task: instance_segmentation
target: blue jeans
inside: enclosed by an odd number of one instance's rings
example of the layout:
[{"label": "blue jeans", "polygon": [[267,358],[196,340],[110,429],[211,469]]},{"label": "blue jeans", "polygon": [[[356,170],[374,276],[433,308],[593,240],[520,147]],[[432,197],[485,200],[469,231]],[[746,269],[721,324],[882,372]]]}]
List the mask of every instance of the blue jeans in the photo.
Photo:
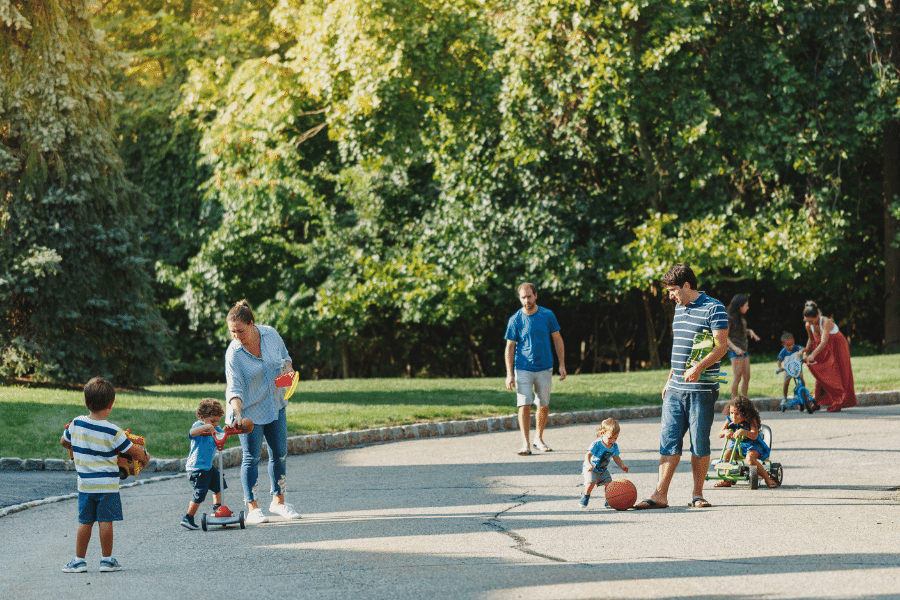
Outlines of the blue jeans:
[{"label": "blue jeans", "polygon": [[241,478],[245,502],[252,502],[257,501],[255,495],[258,477],[258,464],[260,460],[263,439],[264,437],[269,458],[268,471],[271,482],[271,492],[272,496],[284,494],[287,452],[286,408],[281,408],[275,421],[262,425],[256,425],[250,433],[239,435],[242,451]]},{"label": "blue jeans", "polygon": [[714,391],[684,391],[667,389],[662,406],[660,454],[665,456],[682,455],[683,438],[686,432],[690,432],[691,452],[694,456],[705,457],[710,455],[710,433],[714,417],[715,403],[718,399],[718,388]]}]

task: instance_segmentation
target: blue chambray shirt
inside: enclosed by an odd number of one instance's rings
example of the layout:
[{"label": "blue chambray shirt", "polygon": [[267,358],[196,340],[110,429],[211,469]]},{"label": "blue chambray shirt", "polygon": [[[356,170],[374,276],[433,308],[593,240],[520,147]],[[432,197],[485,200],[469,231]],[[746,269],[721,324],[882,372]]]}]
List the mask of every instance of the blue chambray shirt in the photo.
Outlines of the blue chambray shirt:
[{"label": "blue chambray shirt", "polygon": [[262,325],[256,325],[261,337],[261,358],[254,357],[238,340],[232,340],[226,352],[225,360],[226,384],[226,423],[233,423],[233,411],[229,401],[237,396],[242,402],[241,415],[251,419],[255,425],[264,425],[276,420],[281,409],[288,405],[284,397],[287,388],[280,388],[275,385],[275,378],[281,374],[283,360],[292,360],[281,337],[274,328]]}]

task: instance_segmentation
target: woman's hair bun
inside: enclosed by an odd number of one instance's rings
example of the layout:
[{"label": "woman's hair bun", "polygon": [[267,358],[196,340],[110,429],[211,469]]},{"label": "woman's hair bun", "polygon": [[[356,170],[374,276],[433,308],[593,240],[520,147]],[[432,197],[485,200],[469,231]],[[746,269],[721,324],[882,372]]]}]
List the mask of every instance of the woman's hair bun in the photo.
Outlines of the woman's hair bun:
[{"label": "woman's hair bun", "polygon": [[804,306],[803,315],[805,317],[814,317],[820,313],[819,309],[814,301],[808,300]]}]

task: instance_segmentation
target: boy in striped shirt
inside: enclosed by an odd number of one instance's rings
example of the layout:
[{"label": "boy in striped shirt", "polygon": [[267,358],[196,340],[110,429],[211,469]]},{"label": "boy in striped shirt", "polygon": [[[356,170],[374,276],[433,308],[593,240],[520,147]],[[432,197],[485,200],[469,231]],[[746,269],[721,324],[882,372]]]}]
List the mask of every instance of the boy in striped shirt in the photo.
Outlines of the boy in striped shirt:
[{"label": "boy in striped shirt", "polygon": [[132,444],[122,429],[107,421],[115,399],[115,389],[109,381],[96,376],[84,386],[85,403],[90,415],[76,417],[65,430],[61,439],[62,446],[72,451],[78,478],[79,504],[79,524],[76,540],[76,557],[61,570],[67,573],[79,573],[88,571],[85,558],[94,522],[99,522],[99,534],[102,554],[100,566],[101,573],[121,570],[121,565],[112,557],[113,537],[113,522],[123,520],[119,489],[119,468],[117,462],[118,454],[123,453],[146,465],[150,456],[143,447]]}]

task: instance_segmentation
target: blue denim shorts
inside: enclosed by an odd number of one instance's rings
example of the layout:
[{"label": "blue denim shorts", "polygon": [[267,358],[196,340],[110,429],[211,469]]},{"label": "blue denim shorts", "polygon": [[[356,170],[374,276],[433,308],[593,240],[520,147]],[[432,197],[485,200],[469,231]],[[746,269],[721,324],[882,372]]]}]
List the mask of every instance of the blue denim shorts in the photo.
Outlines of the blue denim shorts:
[{"label": "blue denim shorts", "polygon": [[730,348],[727,352],[727,354],[730,359],[741,358],[748,358],[749,360],[749,352],[744,352],[743,354],[739,355],[731,350]]},{"label": "blue denim shorts", "polygon": [[[202,470],[192,471],[189,477],[193,490],[192,503],[200,504],[204,501],[209,490],[216,494],[221,492],[218,469],[214,466],[207,470]],[[224,487],[227,488],[227,482]]]},{"label": "blue denim shorts", "polygon": [[667,389],[663,402],[661,424],[660,455],[670,456],[682,454],[684,434],[690,432],[691,452],[694,456],[703,457],[710,455],[710,434],[715,412],[715,405],[719,395],[718,390],[686,391]]},{"label": "blue denim shorts", "polygon": [[92,524],[96,522],[119,521],[123,521],[123,516],[120,496],[118,492],[97,493],[79,492],[79,523],[84,524]]}]

